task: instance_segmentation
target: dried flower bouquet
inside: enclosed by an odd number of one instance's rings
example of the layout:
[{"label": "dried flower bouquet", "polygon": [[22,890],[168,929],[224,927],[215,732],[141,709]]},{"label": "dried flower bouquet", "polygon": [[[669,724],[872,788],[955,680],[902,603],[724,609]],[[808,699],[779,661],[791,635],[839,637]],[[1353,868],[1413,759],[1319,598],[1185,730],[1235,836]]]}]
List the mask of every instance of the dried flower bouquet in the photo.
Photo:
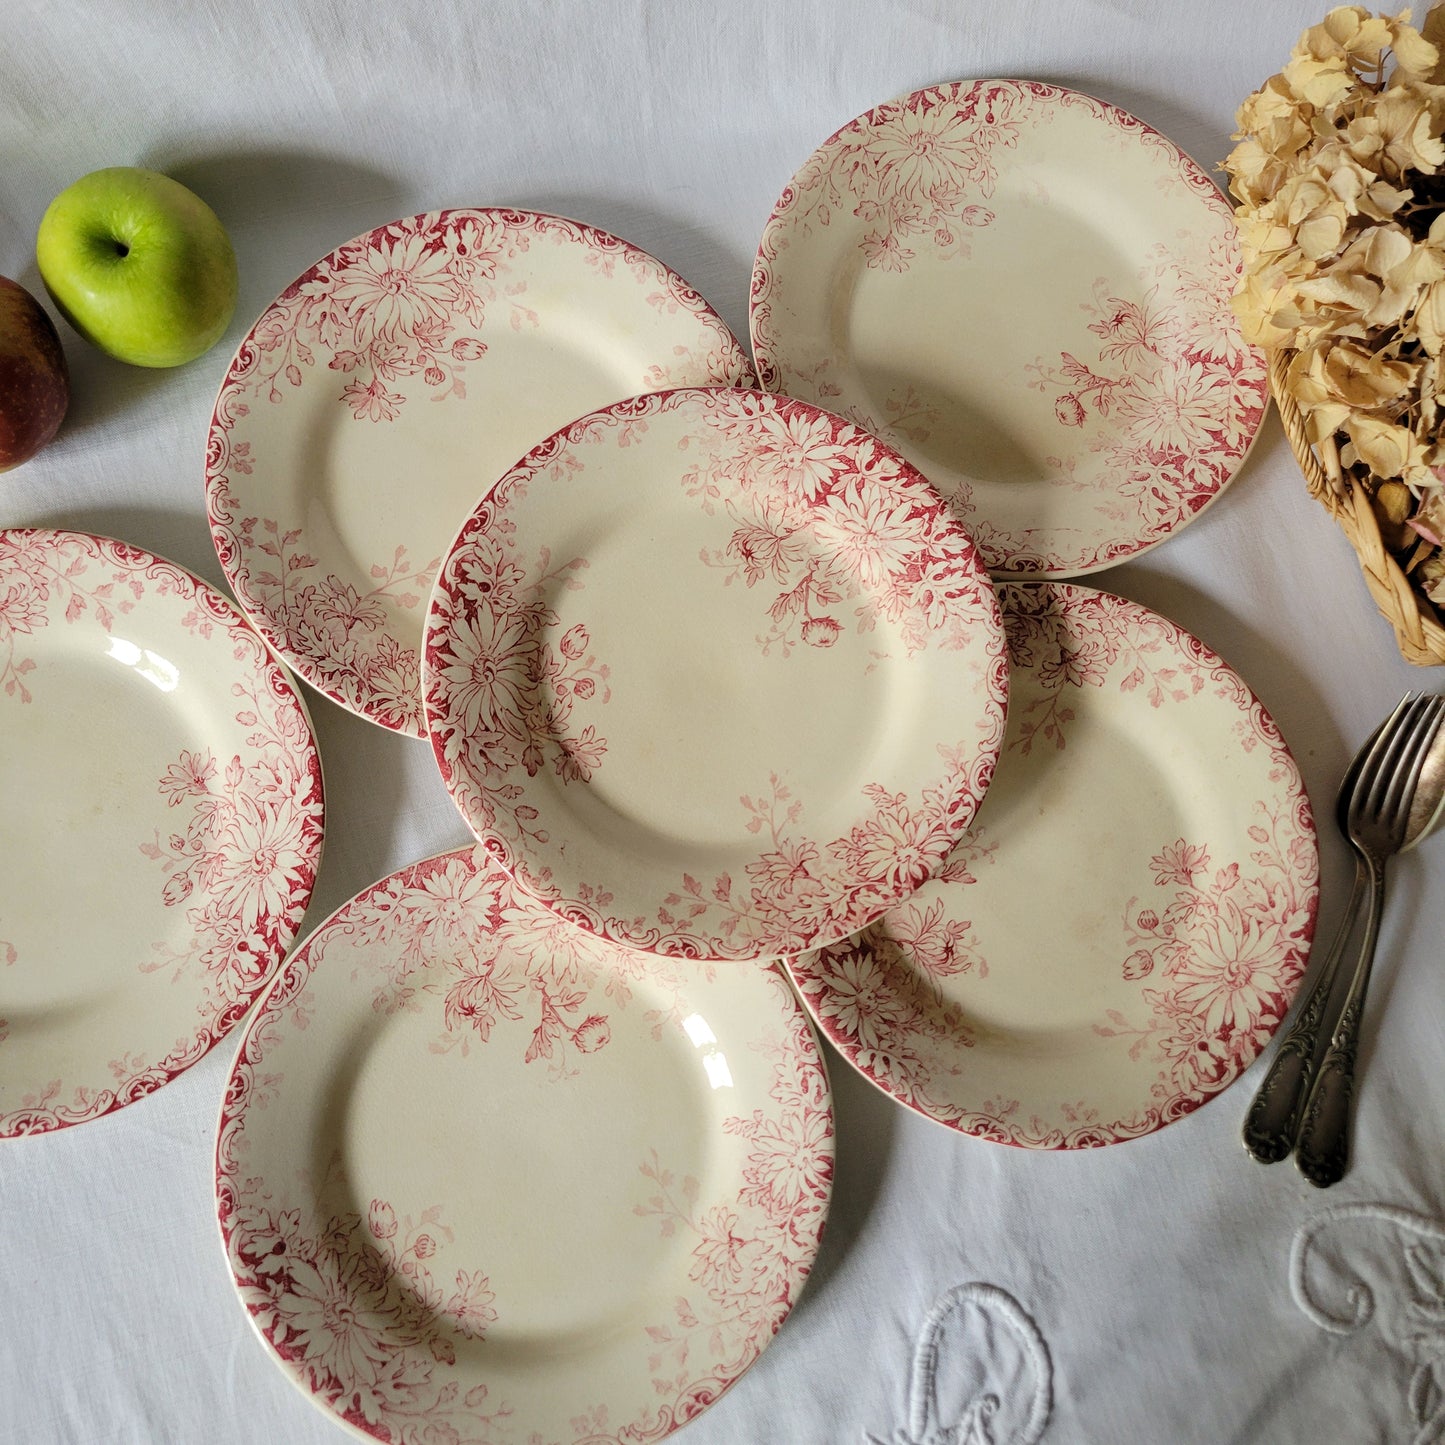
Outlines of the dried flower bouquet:
[{"label": "dried flower bouquet", "polygon": [[1445,630],[1435,606],[1445,604],[1445,160],[1445,5],[1439,5],[1415,29],[1406,10],[1393,18],[1340,6],[1302,35],[1288,63],[1240,106],[1238,144],[1224,163],[1236,199],[1245,268],[1233,302],[1247,338],[1271,352],[1271,385],[1288,434],[1312,492],[1330,508],[1355,547],[1377,605],[1393,624],[1402,653],[1414,663],[1445,663]]}]

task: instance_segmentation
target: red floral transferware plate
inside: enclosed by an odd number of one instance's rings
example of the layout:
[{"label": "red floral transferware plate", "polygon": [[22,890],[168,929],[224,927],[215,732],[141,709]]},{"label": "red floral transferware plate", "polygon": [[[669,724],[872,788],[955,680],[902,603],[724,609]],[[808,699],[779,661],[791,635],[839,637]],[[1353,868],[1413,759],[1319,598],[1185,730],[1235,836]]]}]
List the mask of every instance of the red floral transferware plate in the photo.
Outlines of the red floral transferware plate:
[{"label": "red floral transferware plate", "polygon": [[338,248],[301,276],[266,310],[241,344],[219,393],[209,435],[206,481],[212,533],[226,575],[263,637],[303,678],[338,703],[392,730],[424,736],[418,662],[425,603],[441,557],[475,499],[536,442],[584,411],[641,391],[691,384],[753,384],[745,353],[717,314],[669,268],[613,235],[554,215],[491,208],[443,210],[389,223]]},{"label": "red floral transferware plate", "polygon": [[768,958],[837,940],[856,930],[934,873],[971,818],[991,774],[1003,732],[1007,663],[995,597],[970,540],[923,478],[875,438],[809,404],[744,391],[695,388],[633,399],[580,419],[529,453],[473,512],[442,567],[430,606],[424,667],[432,744],[448,788],[475,833],[527,891],[594,933],[656,953],[712,958]]},{"label": "red floral transferware plate", "polygon": [[1154,546],[1198,514],[1236,473],[1261,423],[1267,395],[1265,359],[1244,343],[1228,302],[1241,265],[1232,209],[1209,177],[1168,139],[1120,109],[1055,85],[1005,80],[940,85],[879,106],[843,128],[813,154],[785,189],[763,234],[752,279],[751,342],[764,385],[840,411],[887,440],[937,484],[971,532],[995,574],[1069,576],[1100,569]]},{"label": "red floral transferware plate", "polygon": [[74,531],[0,529],[0,787],[8,845],[0,875],[0,1138],[39,1133],[99,1118],[152,1092],[199,1059],[242,1018],[275,971],[298,929],[311,894],[323,842],[322,774],[309,719],[292,683],[230,601],[193,575],[128,544]]},{"label": "red floral transferware plate", "polygon": [[790,1311],[816,1254],[832,1185],[833,1131],[830,1095],[815,1035],[780,971],[660,960],[586,935],[524,897],[481,848],[451,852],[397,872],[344,905],[293,954],[244,1035],[219,1122],[216,1185],[221,1232],[240,1296],[278,1363],[324,1408],[358,1433],[389,1441],[659,1441],[707,1407],[756,1359]]},{"label": "red floral transferware plate", "polygon": [[850,1061],[882,1089],[925,1116],[977,1137],[1033,1148],[1087,1148],[1144,1135],[1185,1115],[1232,1082],[1260,1052],[1286,1013],[1304,968],[1316,915],[1318,868],[1313,818],[1298,771],[1273,721],[1237,674],[1194,638],[1138,604],[1073,585],[1007,584],[999,589],[1014,667],[1010,725],[997,776],[975,824],[937,879],[853,940],[788,961],[813,1018]]}]

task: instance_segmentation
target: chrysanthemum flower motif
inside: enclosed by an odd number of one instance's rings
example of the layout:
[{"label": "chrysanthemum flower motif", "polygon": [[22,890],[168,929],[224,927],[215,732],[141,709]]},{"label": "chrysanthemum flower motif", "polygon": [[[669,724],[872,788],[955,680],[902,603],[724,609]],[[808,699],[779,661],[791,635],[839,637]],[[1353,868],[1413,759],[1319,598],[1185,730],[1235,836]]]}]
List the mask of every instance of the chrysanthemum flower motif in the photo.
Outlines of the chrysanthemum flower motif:
[{"label": "chrysanthemum flower motif", "polygon": [[1177,451],[1188,455],[1209,448],[1212,437],[1224,430],[1235,402],[1230,377],[1197,362],[1190,362],[1161,369],[1147,377],[1141,377],[1120,401],[1120,415],[1131,438],[1158,452]]},{"label": "chrysanthemum flower motif", "polygon": [[558,986],[568,987],[576,983],[581,967],[595,965],[599,946],[593,937],[555,913],[532,906],[519,906],[510,903],[503,907],[498,932],[499,940],[525,960],[529,973],[549,978]]},{"label": "chrysanthemum flower motif", "polygon": [[349,1391],[362,1382],[377,1382],[394,1357],[394,1348],[385,1340],[385,1332],[358,1307],[356,1285],[351,1276],[352,1256],[336,1252],[316,1250],[314,1259],[294,1258],[290,1261],[286,1287],[276,1298],[273,1306],[278,1324],[285,1328],[287,1342],[304,1358],[319,1388],[328,1393],[327,1385]]},{"label": "chrysanthemum flower motif", "polygon": [[293,807],[261,807],[251,795],[244,793],[235,798],[231,821],[217,844],[218,862],[214,887],[219,900],[248,927],[254,927],[261,918],[282,912],[297,889],[302,871],[308,866],[302,817]]},{"label": "chrysanthemum flower motif", "polygon": [[1038,679],[1047,688],[1098,686],[1105,682],[1113,659],[1107,639],[1084,634],[1066,641],[1061,638],[1048,656],[1040,659],[1037,666]]},{"label": "chrysanthemum flower motif", "polygon": [[794,569],[806,563],[809,547],[807,535],[798,524],[795,508],[782,501],[769,500],[763,504],[759,512],[736,528],[728,542],[727,555],[738,559],[742,564],[744,577],[750,587],[768,579],[785,583]]},{"label": "chrysanthemum flower motif", "polygon": [[349,262],[334,288],[334,297],[354,316],[358,341],[364,346],[379,338],[406,338],[427,321],[444,321],[450,316],[456,289],[449,272],[451,258],[445,248],[433,245],[426,233],[418,232],[392,240],[384,240]]},{"label": "chrysanthemum flower motif", "polygon": [[784,907],[824,891],[816,876],[819,866],[818,847],[809,840],[785,840],[776,848],[747,865],[747,870],[761,896]]},{"label": "chrysanthemum flower motif", "polygon": [[450,1032],[475,1035],[481,1042],[486,1042],[500,1017],[515,1021],[523,1017],[518,1002],[525,982],[519,977],[509,977],[507,970],[489,957],[480,961],[457,960],[454,977],[444,996],[443,1017],[446,1029]]},{"label": "chrysanthemum flower motif", "polygon": [[1066,393],[1058,398],[1055,404],[1056,419],[1063,425],[1074,427],[1081,426],[1085,420],[1085,411],[1077,396],[1071,393]]},{"label": "chrysanthemum flower motif", "polygon": [[705,1211],[699,1223],[700,1242],[693,1250],[690,1277],[716,1298],[725,1298],[735,1292],[745,1280],[750,1263],[761,1251],[758,1242],[738,1234],[741,1219],[735,1211],[722,1204]]},{"label": "chrysanthemum flower motif", "polygon": [[907,505],[897,504],[884,489],[859,482],[830,498],[830,505],[817,517],[816,530],[818,537],[832,548],[842,569],[863,588],[876,588],[918,550],[918,527]]},{"label": "chrysanthemum flower motif", "polygon": [[159,781],[159,789],[171,807],[179,805],[188,796],[203,795],[207,792],[209,782],[215,775],[215,763],[209,752],[194,752],[183,750],[178,761],[170,766]]},{"label": "chrysanthemum flower motif", "polygon": [[916,884],[927,872],[930,853],[928,844],[937,820],[924,810],[910,810],[900,797],[886,797],[866,822],[853,828],[846,840],[834,846],[852,875],[879,884],[889,891]]},{"label": "chrysanthemum flower motif", "polygon": [[1226,898],[1214,913],[1196,923],[1192,949],[1172,972],[1171,988],[1177,998],[1203,1019],[1206,1028],[1216,1035],[1252,1034],[1266,1014],[1274,1018],[1280,1011],[1278,1005],[1285,991],[1289,950],[1281,948],[1278,928],[1267,917],[1242,909]]},{"label": "chrysanthemum flower motif", "polygon": [[379,375],[366,384],[358,380],[350,383],[343,389],[342,395],[358,420],[366,420],[374,422],[391,421],[396,419],[404,399],[401,395],[387,390]]},{"label": "chrysanthemum flower motif", "polygon": [[1177,355],[1184,339],[1195,358],[1233,369],[1248,360],[1250,352],[1230,303],[1230,294],[1237,280],[1237,265],[1222,236],[1212,240],[1207,265],[1183,270],[1166,321],[1166,343],[1169,355]]},{"label": "chrysanthemum flower motif", "polygon": [[361,596],[355,587],[333,576],[328,578],[318,587],[314,611],[317,618],[335,623],[345,632],[355,628],[372,631],[383,626],[386,620],[386,609],[374,598]]},{"label": "chrysanthemum flower motif", "polygon": [[488,1277],[480,1271],[457,1271],[457,1292],[447,1301],[446,1312],[454,1328],[466,1338],[479,1340],[484,1338],[487,1328],[499,1318],[495,1305],[495,1295],[490,1286]]},{"label": "chrysanthemum flower motif", "polygon": [[801,629],[801,635],[804,642],[816,647],[823,648],[833,646],[842,632],[842,624],[832,617],[822,616],[806,618]]},{"label": "chrysanthemum flower motif", "polygon": [[749,430],[749,438],[758,455],[768,461],[768,489],[785,499],[801,496],[810,501],[815,500],[831,485],[848,460],[848,450],[835,442],[832,422],[826,416],[810,415],[800,410],[781,414],[770,412],[758,417]]},{"label": "chrysanthemum flower motif", "polygon": [[458,857],[447,858],[444,866],[428,874],[422,882],[421,888],[428,905],[419,915],[426,920],[429,932],[442,934],[455,939],[472,938],[477,930],[477,919],[485,916],[489,905],[493,900],[493,883],[486,872],[469,867]]},{"label": "chrysanthemum flower motif", "polygon": [[959,975],[978,967],[981,976],[987,976],[987,966],[978,954],[971,922],[948,916],[942,897],[923,908],[915,904],[904,905],[886,915],[886,934],[879,934],[878,943],[886,937],[913,963],[935,978]]},{"label": "chrysanthemum flower motif", "polygon": [[43,625],[45,616],[45,596],[22,575],[10,582],[0,594],[0,639],[20,634],[32,634],[37,627]]},{"label": "chrysanthemum flower motif", "polygon": [[[908,198],[926,197],[934,189],[962,190],[979,181],[979,149],[976,138],[982,124],[977,116],[964,114],[956,105],[940,104],[929,106],[919,105],[906,108],[877,128],[865,151],[877,167],[879,185],[883,193]],[[977,188],[984,197],[991,195],[991,185],[981,184]]]},{"label": "chrysanthemum flower motif", "polygon": [[1151,868],[1156,875],[1155,881],[1158,886],[1178,885],[1182,887],[1191,887],[1196,878],[1209,864],[1207,849],[1187,843],[1182,837],[1176,843],[1166,847],[1151,860]]},{"label": "chrysanthemum flower motif", "polygon": [[420,658],[415,650],[403,646],[387,633],[375,638],[375,650],[362,664],[362,672],[380,715],[396,718],[409,718],[416,712],[420,681]]},{"label": "chrysanthemum flower motif", "polygon": [[824,958],[827,987],[820,1000],[821,1017],[840,1033],[863,1049],[886,1050],[891,1047],[900,1026],[911,1017],[911,1010],[889,981],[882,963],[870,950],[848,948],[832,950]]},{"label": "chrysanthemum flower motif", "polygon": [[761,1208],[775,1221],[785,1225],[796,1213],[803,1202],[818,1195],[828,1184],[822,1171],[827,1155],[826,1145],[831,1133],[831,1122],[823,1110],[793,1110],[766,1120],[749,1133],[752,1148],[743,1174],[748,1183],[741,1195],[743,1201]]},{"label": "chrysanthemum flower motif", "polygon": [[503,734],[524,742],[531,736],[526,720],[529,680],[523,660],[527,654],[528,630],[524,618],[500,617],[484,606],[469,617],[459,616],[448,639],[449,652],[438,677],[447,694],[449,715],[459,723],[458,733],[467,738],[480,731]]},{"label": "chrysanthemum flower motif", "polygon": [[594,725],[588,724],[577,737],[560,736],[556,740],[555,771],[562,782],[588,782],[601,764],[607,749],[606,739],[597,734]]}]

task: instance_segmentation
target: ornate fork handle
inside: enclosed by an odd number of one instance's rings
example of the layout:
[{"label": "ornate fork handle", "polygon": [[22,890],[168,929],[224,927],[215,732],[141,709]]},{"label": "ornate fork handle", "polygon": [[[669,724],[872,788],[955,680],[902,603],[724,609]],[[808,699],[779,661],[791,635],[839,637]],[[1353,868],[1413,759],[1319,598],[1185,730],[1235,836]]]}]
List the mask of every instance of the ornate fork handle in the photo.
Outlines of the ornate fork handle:
[{"label": "ornate fork handle", "polygon": [[1367,855],[1369,899],[1366,925],[1351,985],[1309,1095],[1296,1148],[1296,1165],[1309,1182],[1319,1187],[1329,1187],[1343,1177],[1348,1163],[1350,1114],[1361,1019],[1375,952],[1384,901],[1384,861]]},{"label": "ornate fork handle", "polygon": [[1285,1159],[1294,1147],[1305,1106],[1316,1076],[1315,1063],[1326,1019],[1327,1006],[1339,973],[1339,967],[1365,892],[1367,869],[1364,859],[1357,855],[1353,888],[1342,919],[1317,978],[1291,1028],[1284,1037],[1247,1113],[1242,1136],[1247,1151],[1259,1162],[1269,1164]]}]

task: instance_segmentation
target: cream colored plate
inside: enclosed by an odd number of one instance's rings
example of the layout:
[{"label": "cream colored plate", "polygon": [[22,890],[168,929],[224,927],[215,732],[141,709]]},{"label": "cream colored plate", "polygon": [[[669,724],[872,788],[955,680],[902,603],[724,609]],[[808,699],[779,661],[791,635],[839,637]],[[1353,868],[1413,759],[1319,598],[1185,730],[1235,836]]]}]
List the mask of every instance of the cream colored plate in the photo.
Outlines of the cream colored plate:
[{"label": "cream colored plate", "polygon": [[1299,774],[1272,720],[1241,679],[1205,647],[1159,615],[1115,596],[1060,584],[1005,584],[1000,591],[1013,666],[1010,725],[994,782],[974,825],[937,878],[854,940],[789,961],[793,977],[820,1026],[857,1068],[900,1101],[937,1121],[979,1137],[1035,1148],[1090,1148],[1151,1132],[1191,1111],[1235,1079],[1263,1048],[1289,1008],[1308,954],[1316,914],[1318,869],[1313,820]]},{"label": "cream colored plate", "polygon": [[145,1096],[198,1060],[241,1019],[273,975],[300,925],[320,859],[323,817],[321,768],[308,717],[291,682],[229,600],[185,571],[127,544],[76,531],[0,530],[0,786],[5,844],[0,877],[0,1139],[92,1120]]},{"label": "cream colored plate", "polygon": [[424,735],[418,657],[426,600],[441,557],[472,504],[531,446],[580,413],[636,393],[676,385],[752,383],[742,348],[704,300],[660,262],[606,232],[555,216],[494,208],[439,211],[393,222],[340,247],[299,277],[262,315],[238,350],[215,404],[207,457],[207,497],[215,545],[236,594],[269,644],[309,682],[336,702],[390,729]]},{"label": "cream colored plate", "polygon": [[704,1409],[755,1360],[789,1312],[812,1266],[829,1200],[834,1154],[831,1103],[817,1042],[781,971],[756,965],[721,969],[642,955],[587,936],[520,895],[479,847],[450,853],[400,871],[349,901],[294,953],[245,1034],[220,1117],[216,1184],[221,1231],[241,1298],[277,1362],[317,1403],[357,1432],[392,1441],[658,1441]]},{"label": "cream colored plate", "polygon": [[442,567],[429,614],[424,667],[431,738],[444,780],[475,833],[531,894],[599,935],[655,952],[707,958],[768,958],[842,938],[909,893],[939,866],[984,794],[1002,734],[1007,668],[994,594],[970,540],[926,481],[874,438],[811,405],[749,391],[696,388],[641,397],[580,419],[529,454],[474,511]]},{"label": "cream colored plate", "polygon": [[1153,546],[1198,514],[1233,477],[1260,425],[1266,400],[1265,360],[1244,343],[1228,303],[1240,266],[1233,214],[1212,180],[1167,139],[1122,109],[1037,81],[982,81],[924,89],[868,112],[825,142],[794,176],[764,230],[753,275],[751,325],[754,354],[764,386],[841,412],[886,439],[937,484],[969,528],[994,574],[1070,576],[1097,570]]}]

